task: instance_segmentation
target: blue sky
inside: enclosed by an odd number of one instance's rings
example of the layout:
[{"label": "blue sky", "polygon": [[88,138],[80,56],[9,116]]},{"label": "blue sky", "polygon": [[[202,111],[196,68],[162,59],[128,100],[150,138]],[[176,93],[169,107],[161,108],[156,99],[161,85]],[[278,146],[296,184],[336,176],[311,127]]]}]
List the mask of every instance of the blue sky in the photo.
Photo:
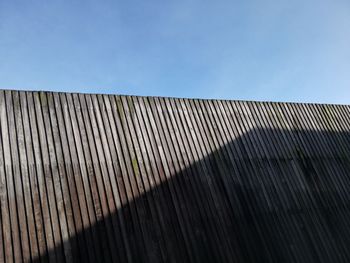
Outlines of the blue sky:
[{"label": "blue sky", "polygon": [[350,104],[350,0],[296,0],[236,1],[178,0],[174,1],[160,0],[127,1],[81,0],[52,0],[48,1],[30,0],[0,0],[0,89],[42,90],[185,97],[308,102],[320,102]]}]

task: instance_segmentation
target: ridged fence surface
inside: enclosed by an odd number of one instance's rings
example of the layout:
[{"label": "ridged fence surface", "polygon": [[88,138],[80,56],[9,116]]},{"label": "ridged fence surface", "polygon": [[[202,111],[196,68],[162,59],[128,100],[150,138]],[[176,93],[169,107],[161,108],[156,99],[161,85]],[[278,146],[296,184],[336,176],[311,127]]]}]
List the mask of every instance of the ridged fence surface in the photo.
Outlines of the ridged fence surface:
[{"label": "ridged fence surface", "polygon": [[13,91],[0,91],[0,262],[250,262],[350,262],[350,106],[330,105],[182,99],[147,97]]}]

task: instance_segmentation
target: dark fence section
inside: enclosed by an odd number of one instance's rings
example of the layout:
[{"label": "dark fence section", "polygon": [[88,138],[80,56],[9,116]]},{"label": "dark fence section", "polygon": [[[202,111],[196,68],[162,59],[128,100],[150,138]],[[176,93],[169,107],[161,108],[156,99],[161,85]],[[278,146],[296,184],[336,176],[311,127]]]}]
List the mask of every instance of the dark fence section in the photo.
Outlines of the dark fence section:
[{"label": "dark fence section", "polygon": [[35,92],[0,91],[0,262],[269,262],[350,262],[350,175],[350,107],[346,106],[207,100],[193,100],[144,97]]}]

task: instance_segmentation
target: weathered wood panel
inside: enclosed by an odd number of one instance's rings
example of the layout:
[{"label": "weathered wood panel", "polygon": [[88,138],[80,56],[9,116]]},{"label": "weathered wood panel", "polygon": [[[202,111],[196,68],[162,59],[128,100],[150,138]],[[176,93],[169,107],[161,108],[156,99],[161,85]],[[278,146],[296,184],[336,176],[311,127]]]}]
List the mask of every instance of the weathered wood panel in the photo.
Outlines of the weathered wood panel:
[{"label": "weathered wood panel", "polygon": [[168,98],[13,91],[0,91],[0,262],[349,262],[350,258],[350,110],[349,106],[212,100],[193,100]]}]

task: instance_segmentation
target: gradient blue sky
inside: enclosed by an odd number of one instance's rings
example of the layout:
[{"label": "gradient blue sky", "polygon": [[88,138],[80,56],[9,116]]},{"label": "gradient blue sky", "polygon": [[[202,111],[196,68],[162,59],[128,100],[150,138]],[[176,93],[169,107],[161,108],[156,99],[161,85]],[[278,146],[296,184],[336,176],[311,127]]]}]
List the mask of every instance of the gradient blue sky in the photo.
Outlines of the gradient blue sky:
[{"label": "gradient blue sky", "polygon": [[266,0],[232,1],[183,0],[169,1],[163,0],[123,1],[85,0],[52,0],[48,1],[22,0],[0,0],[0,89],[42,90],[184,97],[215,98],[257,100],[337,103],[350,104],[350,0]]}]

